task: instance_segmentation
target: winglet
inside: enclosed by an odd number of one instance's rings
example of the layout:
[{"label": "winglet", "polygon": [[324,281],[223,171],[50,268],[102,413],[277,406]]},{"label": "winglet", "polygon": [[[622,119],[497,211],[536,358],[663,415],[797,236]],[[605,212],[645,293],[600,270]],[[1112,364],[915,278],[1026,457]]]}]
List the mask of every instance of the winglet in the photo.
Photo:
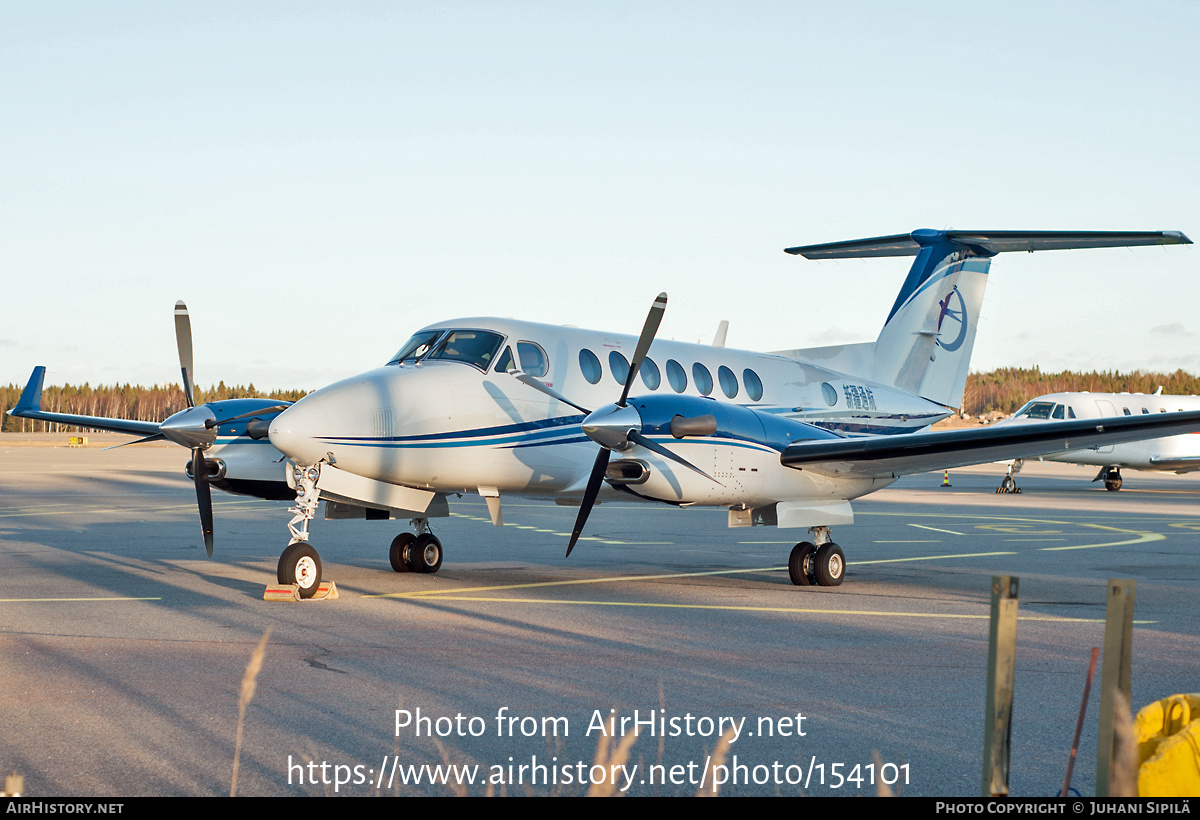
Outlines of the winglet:
[{"label": "winglet", "polygon": [[46,368],[42,366],[35,366],[30,378],[25,387],[16,406],[11,409],[10,414],[18,415],[18,411],[30,411],[39,412],[41,408],[41,398]]}]

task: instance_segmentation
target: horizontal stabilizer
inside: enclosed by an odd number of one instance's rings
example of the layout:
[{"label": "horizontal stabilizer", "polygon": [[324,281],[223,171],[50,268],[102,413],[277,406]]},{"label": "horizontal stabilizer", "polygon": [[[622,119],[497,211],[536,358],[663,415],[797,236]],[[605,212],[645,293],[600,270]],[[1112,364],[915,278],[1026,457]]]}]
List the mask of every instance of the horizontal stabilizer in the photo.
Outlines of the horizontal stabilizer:
[{"label": "horizontal stabilizer", "polygon": [[782,452],[781,461],[785,466],[810,470],[824,474],[849,474],[878,477],[948,469],[1000,460],[1034,457],[1119,443],[1195,432],[1200,429],[1200,410],[1152,415],[997,426],[972,429],[794,443]]},{"label": "horizontal stabilizer", "polygon": [[972,231],[918,229],[912,233],[785,248],[787,253],[813,259],[859,258],[916,255],[922,247],[944,240],[973,249],[982,255],[989,256],[1004,252],[1080,249],[1177,244],[1193,244],[1183,233],[1174,231],[1128,232],[1073,231]]}]

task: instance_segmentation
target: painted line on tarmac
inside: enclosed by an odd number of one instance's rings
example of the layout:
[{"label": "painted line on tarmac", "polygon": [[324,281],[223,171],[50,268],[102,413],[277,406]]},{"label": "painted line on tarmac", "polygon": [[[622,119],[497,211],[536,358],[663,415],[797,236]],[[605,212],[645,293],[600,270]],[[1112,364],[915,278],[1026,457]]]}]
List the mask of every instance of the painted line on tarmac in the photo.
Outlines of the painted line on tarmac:
[{"label": "painted line on tarmac", "polygon": [[1145,532],[1134,538],[1128,540],[1097,544],[1038,548],[1039,551],[1059,551],[1089,549],[1154,542],[1155,541],[1165,540],[1166,536],[1159,533]]},{"label": "painted line on tarmac", "polygon": [[[159,506],[109,507],[74,507],[64,510],[41,510],[14,512],[0,512],[0,518],[80,514],[95,514],[184,510],[196,510],[195,502],[187,504]],[[213,507],[225,507],[237,505],[263,504],[265,499],[248,499],[244,500],[217,501],[213,502]]]},{"label": "painted line on tarmac", "polygon": [[[669,603],[586,600],[511,598],[453,595],[445,595],[431,599],[439,601],[478,602],[520,604],[537,604],[678,609],[699,610],[784,613],[896,618],[915,618],[973,620],[990,620],[990,614],[967,614],[825,609],[790,607],[771,607]],[[1105,623],[1105,618],[1090,619],[1053,616],[1018,616],[1018,621],[1030,621],[1068,623]],[[1133,621],[1138,625],[1154,624],[1158,621]],[[375,596],[377,597],[405,597],[401,596]]]},{"label": "painted line on tarmac", "polygon": [[25,602],[112,602],[137,601],[155,601],[164,600],[160,597],[80,597],[76,598],[64,597],[62,598],[0,598],[0,603]]},{"label": "painted line on tarmac", "polygon": [[951,534],[962,536],[964,533],[944,529],[911,523],[907,526]]},{"label": "painted line on tarmac", "polygon": [[[957,514],[917,514],[929,517],[940,517],[1042,524],[1050,524],[1062,526],[1080,526],[1110,532],[1134,535],[1134,538],[1118,541],[1093,544],[1038,548],[1038,551],[1059,551],[1089,549],[1131,545],[1165,540],[1166,536],[1160,533],[1133,530],[1112,526],[1082,522],[1071,522],[1011,516],[977,516]],[[914,515],[909,513],[867,512],[859,515],[900,516],[909,516]],[[981,525],[976,526],[1002,531],[1000,525]],[[1006,541],[1030,541],[1054,539],[1006,539]],[[856,561],[855,564],[872,563],[864,561]],[[1015,535],[1019,535],[1020,531],[1011,531]]]},{"label": "painted line on tarmac", "polygon": [[[773,567],[749,568],[631,576],[616,576],[587,579],[574,579],[449,589],[445,590],[425,590],[409,592],[372,594],[362,597],[393,598],[441,598],[468,593],[537,588],[652,580],[667,580],[694,577],[781,572],[788,570],[786,566]],[[990,552],[955,555],[943,555],[856,561],[855,566],[859,565],[953,558],[968,558],[1019,554],[1015,552]]]}]

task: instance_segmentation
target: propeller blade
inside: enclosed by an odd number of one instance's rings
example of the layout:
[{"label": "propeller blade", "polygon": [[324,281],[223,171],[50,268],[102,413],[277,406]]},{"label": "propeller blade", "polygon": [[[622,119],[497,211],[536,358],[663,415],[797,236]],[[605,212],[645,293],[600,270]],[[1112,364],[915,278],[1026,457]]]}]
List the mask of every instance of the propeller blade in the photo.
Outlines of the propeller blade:
[{"label": "propeller blade", "polygon": [[186,304],[181,300],[176,302],[174,315],[178,350],[184,389],[186,400],[189,407],[195,407],[194,395],[192,338],[189,314]]},{"label": "propeller blade", "polygon": [[657,297],[649,312],[637,344],[623,391],[617,405],[624,406],[635,378],[642,364],[655,337],[662,320],[667,301],[667,294],[663,291]]},{"label": "propeller blade", "polygon": [[222,419],[213,418],[205,421],[205,426],[207,430],[224,424],[280,411],[290,406],[290,403],[263,408],[235,416]]},{"label": "propeller blade", "polygon": [[213,534],[213,513],[210,488],[208,480],[203,448],[195,448],[192,452],[192,469],[205,546],[208,557],[212,558],[214,541]]},{"label": "propeller blade", "polygon": [[566,553],[566,558],[570,555],[580,536],[597,496],[606,471],[611,451],[602,447],[595,462],[590,476]]},{"label": "propeller blade", "polygon": [[590,414],[592,411],[577,404],[571,401],[555,390],[534,377],[518,370],[519,371],[511,371],[511,375],[519,381],[551,397],[580,411],[586,415]]},{"label": "propeller blade", "polygon": [[707,478],[720,486],[724,486],[720,482],[697,467],[671,451],[634,430],[630,430],[627,434],[628,439],[643,447],[680,464]]}]

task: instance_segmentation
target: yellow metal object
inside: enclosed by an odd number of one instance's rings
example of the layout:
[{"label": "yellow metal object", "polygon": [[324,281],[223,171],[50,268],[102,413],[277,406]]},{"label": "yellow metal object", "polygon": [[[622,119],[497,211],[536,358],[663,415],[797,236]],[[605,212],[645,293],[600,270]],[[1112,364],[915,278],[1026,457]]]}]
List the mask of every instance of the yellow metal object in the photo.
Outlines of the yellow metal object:
[{"label": "yellow metal object", "polygon": [[86,446],[88,441],[87,436],[70,436],[68,440],[68,447],[79,447]]},{"label": "yellow metal object", "polygon": [[1138,795],[1144,797],[1200,796],[1200,694],[1181,694],[1171,696],[1150,704],[1139,711],[1135,719],[1134,727],[1138,746],[1139,771],[1138,776]]}]

